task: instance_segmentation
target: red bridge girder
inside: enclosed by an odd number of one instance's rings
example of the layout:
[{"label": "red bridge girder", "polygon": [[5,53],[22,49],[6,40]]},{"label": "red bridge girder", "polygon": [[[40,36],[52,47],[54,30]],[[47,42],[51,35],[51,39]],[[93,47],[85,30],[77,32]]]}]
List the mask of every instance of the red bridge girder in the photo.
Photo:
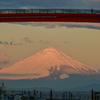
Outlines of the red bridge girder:
[{"label": "red bridge girder", "polygon": [[0,16],[0,22],[93,22],[100,23],[100,14],[96,14],[90,13],[91,14],[83,13],[1,13]]}]

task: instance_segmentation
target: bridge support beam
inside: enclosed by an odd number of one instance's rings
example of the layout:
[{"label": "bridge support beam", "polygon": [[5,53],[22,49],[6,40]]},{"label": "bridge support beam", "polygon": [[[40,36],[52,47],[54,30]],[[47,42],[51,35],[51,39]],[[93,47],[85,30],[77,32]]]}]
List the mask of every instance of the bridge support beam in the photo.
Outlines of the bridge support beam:
[{"label": "bridge support beam", "polygon": [[30,13],[20,14],[16,13],[18,14],[0,14],[0,22],[93,22],[100,23],[100,14],[78,14],[74,13],[76,14],[68,13]]}]

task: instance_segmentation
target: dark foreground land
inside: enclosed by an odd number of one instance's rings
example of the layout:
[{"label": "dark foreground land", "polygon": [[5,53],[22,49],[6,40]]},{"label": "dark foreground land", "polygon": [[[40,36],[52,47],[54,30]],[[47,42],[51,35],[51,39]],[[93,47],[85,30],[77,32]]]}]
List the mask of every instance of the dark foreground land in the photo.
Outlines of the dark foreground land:
[{"label": "dark foreground land", "polygon": [[35,91],[1,91],[0,94],[0,100],[100,100],[100,92],[92,91],[94,90],[90,91],[70,91],[72,92],[68,91],[51,91],[53,90],[47,91],[39,91],[33,90]]}]

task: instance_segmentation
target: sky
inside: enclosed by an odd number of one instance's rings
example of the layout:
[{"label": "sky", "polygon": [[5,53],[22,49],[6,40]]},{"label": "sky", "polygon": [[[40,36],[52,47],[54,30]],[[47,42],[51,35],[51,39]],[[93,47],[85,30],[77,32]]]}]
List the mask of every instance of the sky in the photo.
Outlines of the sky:
[{"label": "sky", "polygon": [[[34,54],[43,48],[47,47],[52,46],[61,50],[70,56],[74,59],[79,61],[91,67],[95,68],[100,69],[100,23],[80,23],[70,22],[72,23],[66,22],[49,22],[45,23],[33,22],[31,23],[0,23],[0,68],[6,67],[10,66],[15,63],[21,61]],[[0,9],[12,9],[31,8],[57,8],[84,9],[92,9],[90,8],[96,9],[100,9],[100,0],[8,0],[0,0]]]},{"label": "sky", "polygon": [[90,8],[99,9],[100,7],[100,0],[8,0],[10,1],[6,0],[0,0],[0,8],[4,9],[7,8],[16,8],[14,9],[19,8],[40,8],[38,7],[45,8],[71,8],[69,9],[74,8],[82,8],[80,9],[85,8],[83,9]]}]

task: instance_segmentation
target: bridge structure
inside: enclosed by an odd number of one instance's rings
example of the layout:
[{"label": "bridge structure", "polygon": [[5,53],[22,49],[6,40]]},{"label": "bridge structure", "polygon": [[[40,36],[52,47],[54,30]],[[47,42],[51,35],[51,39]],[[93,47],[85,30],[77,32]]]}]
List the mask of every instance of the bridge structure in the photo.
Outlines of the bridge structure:
[{"label": "bridge structure", "polygon": [[100,10],[86,9],[0,9],[0,22],[93,22],[100,23]]}]

